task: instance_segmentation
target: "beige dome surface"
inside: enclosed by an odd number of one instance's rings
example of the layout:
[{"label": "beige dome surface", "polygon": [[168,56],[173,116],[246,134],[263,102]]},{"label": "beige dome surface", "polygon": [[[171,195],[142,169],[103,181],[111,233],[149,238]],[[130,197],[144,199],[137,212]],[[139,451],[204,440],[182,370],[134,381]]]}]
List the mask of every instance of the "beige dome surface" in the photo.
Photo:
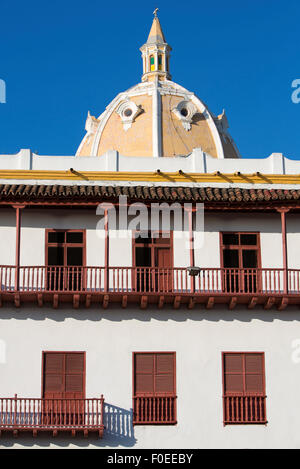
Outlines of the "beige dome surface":
[{"label": "beige dome surface", "polygon": [[116,150],[123,156],[161,157],[184,156],[189,154],[196,148],[200,148],[205,152],[216,158],[239,158],[239,153],[231,137],[227,131],[228,123],[224,112],[218,116],[214,116],[200,99],[193,93],[172,81],[169,71],[169,59],[171,48],[166,42],[160,24],[159,19],[155,16],[147,42],[141,47],[143,63],[143,72],[142,82],[124,92],[118,94],[97,119],[88,113],[86,124],[86,134],[77,151],[76,156],[100,156],[110,150]]}]

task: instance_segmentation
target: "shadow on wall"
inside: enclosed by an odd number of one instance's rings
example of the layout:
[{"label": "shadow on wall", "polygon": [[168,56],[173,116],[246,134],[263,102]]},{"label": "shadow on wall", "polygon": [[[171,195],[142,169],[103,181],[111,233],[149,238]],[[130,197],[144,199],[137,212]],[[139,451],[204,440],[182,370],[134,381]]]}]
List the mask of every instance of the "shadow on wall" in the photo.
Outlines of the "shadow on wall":
[{"label": "shadow on wall", "polygon": [[31,431],[16,438],[13,437],[12,433],[9,433],[9,437],[4,435],[0,440],[0,447],[20,447],[33,447],[46,448],[51,446],[63,448],[74,447],[89,447],[87,446],[102,448],[109,447],[133,447],[137,441],[134,435],[134,428],[132,422],[133,411],[118,407],[105,402],[104,417],[104,421],[105,429],[101,440],[94,434],[90,432],[89,437],[85,438],[78,434],[75,438],[72,438],[70,433],[59,433],[56,438],[47,432],[38,434],[37,438],[33,438]]},{"label": "shadow on wall", "polygon": [[105,404],[104,421],[105,429],[104,434],[104,438],[108,443],[112,445],[116,445],[120,444],[127,447],[133,446],[136,442],[134,435],[134,428],[132,423],[132,419],[133,413],[132,409],[128,410],[115,406],[106,402]]}]

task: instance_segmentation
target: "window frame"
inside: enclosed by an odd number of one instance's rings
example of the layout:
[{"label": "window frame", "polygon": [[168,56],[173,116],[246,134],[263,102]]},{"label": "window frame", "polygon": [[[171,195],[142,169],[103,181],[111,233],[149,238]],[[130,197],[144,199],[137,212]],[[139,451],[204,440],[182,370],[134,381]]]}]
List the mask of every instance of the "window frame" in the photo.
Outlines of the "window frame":
[{"label": "window frame", "polygon": [[150,397],[156,397],[165,395],[166,396],[172,395],[172,397],[177,395],[176,394],[176,351],[136,351],[132,352],[132,383],[133,397],[139,397],[135,392],[135,356],[139,354],[148,355],[153,354],[151,355],[158,354],[169,354],[173,355],[173,386],[174,392],[170,393],[168,392],[162,393],[158,393],[154,391],[153,393],[138,393],[141,397],[145,396],[145,397],[149,396]]},{"label": "window frame", "polygon": [[[56,247],[63,246],[64,250],[64,263],[63,267],[67,267],[66,261],[67,251],[66,247],[82,247],[82,266],[79,267],[86,267],[86,229],[45,229],[45,266],[48,267],[48,247]],[[75,232],[83,234],[83,238],[82,243],[70,243],[66,242],[60,243],[54,243],[48,242],[48,234],[52,232],[61,232],[70,233]]]},{"label": "window frame", "polygon": [[[159,235],[165,233],[169,233],[170,237],[162,238],[170,241],[164,245],[165,244],[160,244],[153,242],[153,239],[157,239],[151,235],[152,243],[136,243],[136,233],[139,233],[143,230],[139,231],[135,230],[136,231],[132,231],[132,267],[136,268],[141,266],[136,266],[136,258],[135,247],[147,247],[151,248],[151,266],[148,268],[155,268],[155,259],[154,254],[155,248],[164,247],[168,247],[170,251],[170,262],[171,266],[168,268],[173,269],[174,267],[174,248],[173,231],[170,230],[169,232],[165,231],[158,231]],[[149,233],[151,234],[151,229]]]},{"label": "window frame", "polygon": [[82,399],[86,399],[86,351],[76,351],[70,350],[72,351],[64,350],[66,351],[57,350],[59,351],[53,350],[43,350],[42,352],[41,373],[41,398],[45,400],[44,395],[45,390],[44,386],[45,378],[44,374],[45,366],[45,358],[46,354],[65,354],[63,355],[70,354],[83,354],[83,395]]},{"label": "window frame", "polygon": [[[177,387],[176,383],[177,379],[176,374],[176,362],[177,360],[176,351],[133,351],[132,354],[132,390],[133,412],[133,425],[177,425],[177,395],[176,391]],[[173,393],[167,392],[159,393],[155,392],[149,393],[135,393],[135,379],[136,375],[135,366],[135,358],[139,353],[144,355],[149,354],[155,355],[156,354],[168,354],[173,356]],[[136,410],[135,401],[140,398],[141,399],[164,399],[172,399],[172,418],[166,420],[162,415],[160,420],[153,420],[149,415],[147,421],[143,421],[135,420],[136,418],[135,414]],[[165,406],[171,405],[167,400]],[[171,406],[170,411],[171,413]]]},{"label": "window frame", "polygon": [[[224,268],[224,260],[223,253],[224,249],[234,250],[234,249],[238,250],[239,254],[239,266],[241,259],[241,252],[243,249],[248,250],[257,250],[257,265],[256,269],[261,269],[261,252],[260,231],[220,231],[220,265],[223,270]],[[239,236],[239,240],[241,235],[248,235],[252,234],[257,236],[257,241],[256,245],[245,245],[239,244],[235,245],[225,244],[223,242],[223,234],[230,234],[234,235],[234,234]],[[240,266],[236,269],[248,269]]]},{"label": "window frame", "polygon": [[[255,425],[253,424],[262,425],[267,425],[266,398],[266,379],[265,356],[265,352],[261,351],[221,351],[222,369],[222,391],[223,413],[223,426],[232,424],[235,425],[239,424],[244,425]],[[246,374],[245,369],[245,359],[243,359],[243,392],[225,392],[225,355],[243,355],[244,358],[247,355],[253,355],[255,354],[262,356],[262,392],[245,392],[245,378]],[[227,422],[226,417],[225,398],[252,398],[257,397],[263,398],[263,410],[264,420],[258,421],[243,421]]]}]

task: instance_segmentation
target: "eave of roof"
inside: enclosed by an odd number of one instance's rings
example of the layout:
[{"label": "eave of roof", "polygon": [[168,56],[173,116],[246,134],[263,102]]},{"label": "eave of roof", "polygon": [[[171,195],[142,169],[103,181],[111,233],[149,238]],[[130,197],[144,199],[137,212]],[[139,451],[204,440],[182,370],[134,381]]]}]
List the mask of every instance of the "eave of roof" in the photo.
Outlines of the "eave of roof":
[{"label": "eave of roof", "polygon": [[220,187],[198,187],[172,186],[128,186],[96,185],[42,185],[38,184],[34,185],[18,184],[0,184],[0,202],[28,201],[55,200],[65,201],[72,200],[86,200],[98,202],[110,199],[116,200],[121,195],[126,196],[132,200],[146,201],[187,202],[200,202],[239,204],[276,203],[276,202],[285,203],[291,202],[296,203],[300,201],[300,189],[256,189],[252,188],[248,189],[237,187],[224,188]]}]

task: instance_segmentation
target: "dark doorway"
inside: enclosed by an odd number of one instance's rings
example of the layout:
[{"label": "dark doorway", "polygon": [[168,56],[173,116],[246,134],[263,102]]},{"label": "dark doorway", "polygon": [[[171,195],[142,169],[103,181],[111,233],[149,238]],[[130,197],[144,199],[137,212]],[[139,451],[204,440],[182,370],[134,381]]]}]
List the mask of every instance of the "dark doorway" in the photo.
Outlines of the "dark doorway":
[{"label": "dark doorway", "polygon": [[259,283],[258,269],[260,266],[260,250],[259,233],[221,233],[221,255],[223,271],[223,290],[232,293],[254,293],[258,291]]},{"label": "dark doorway", "polygon": [[85,230],[46,230],[46,253],[47,275],[47,288],[51,291],[80,291],[84,289],[84,280],[83,267],[85,264]]},{"label": "dark doorway", "polygon": [[172,233],[168,233],[168,237],[163,237],[161,233],[155,233],[135,232],[133,239],[133,259],[135,276],[133,280],[133,284],[137,292],[164,292],[172,290],[173,244],[172,241]]}]

